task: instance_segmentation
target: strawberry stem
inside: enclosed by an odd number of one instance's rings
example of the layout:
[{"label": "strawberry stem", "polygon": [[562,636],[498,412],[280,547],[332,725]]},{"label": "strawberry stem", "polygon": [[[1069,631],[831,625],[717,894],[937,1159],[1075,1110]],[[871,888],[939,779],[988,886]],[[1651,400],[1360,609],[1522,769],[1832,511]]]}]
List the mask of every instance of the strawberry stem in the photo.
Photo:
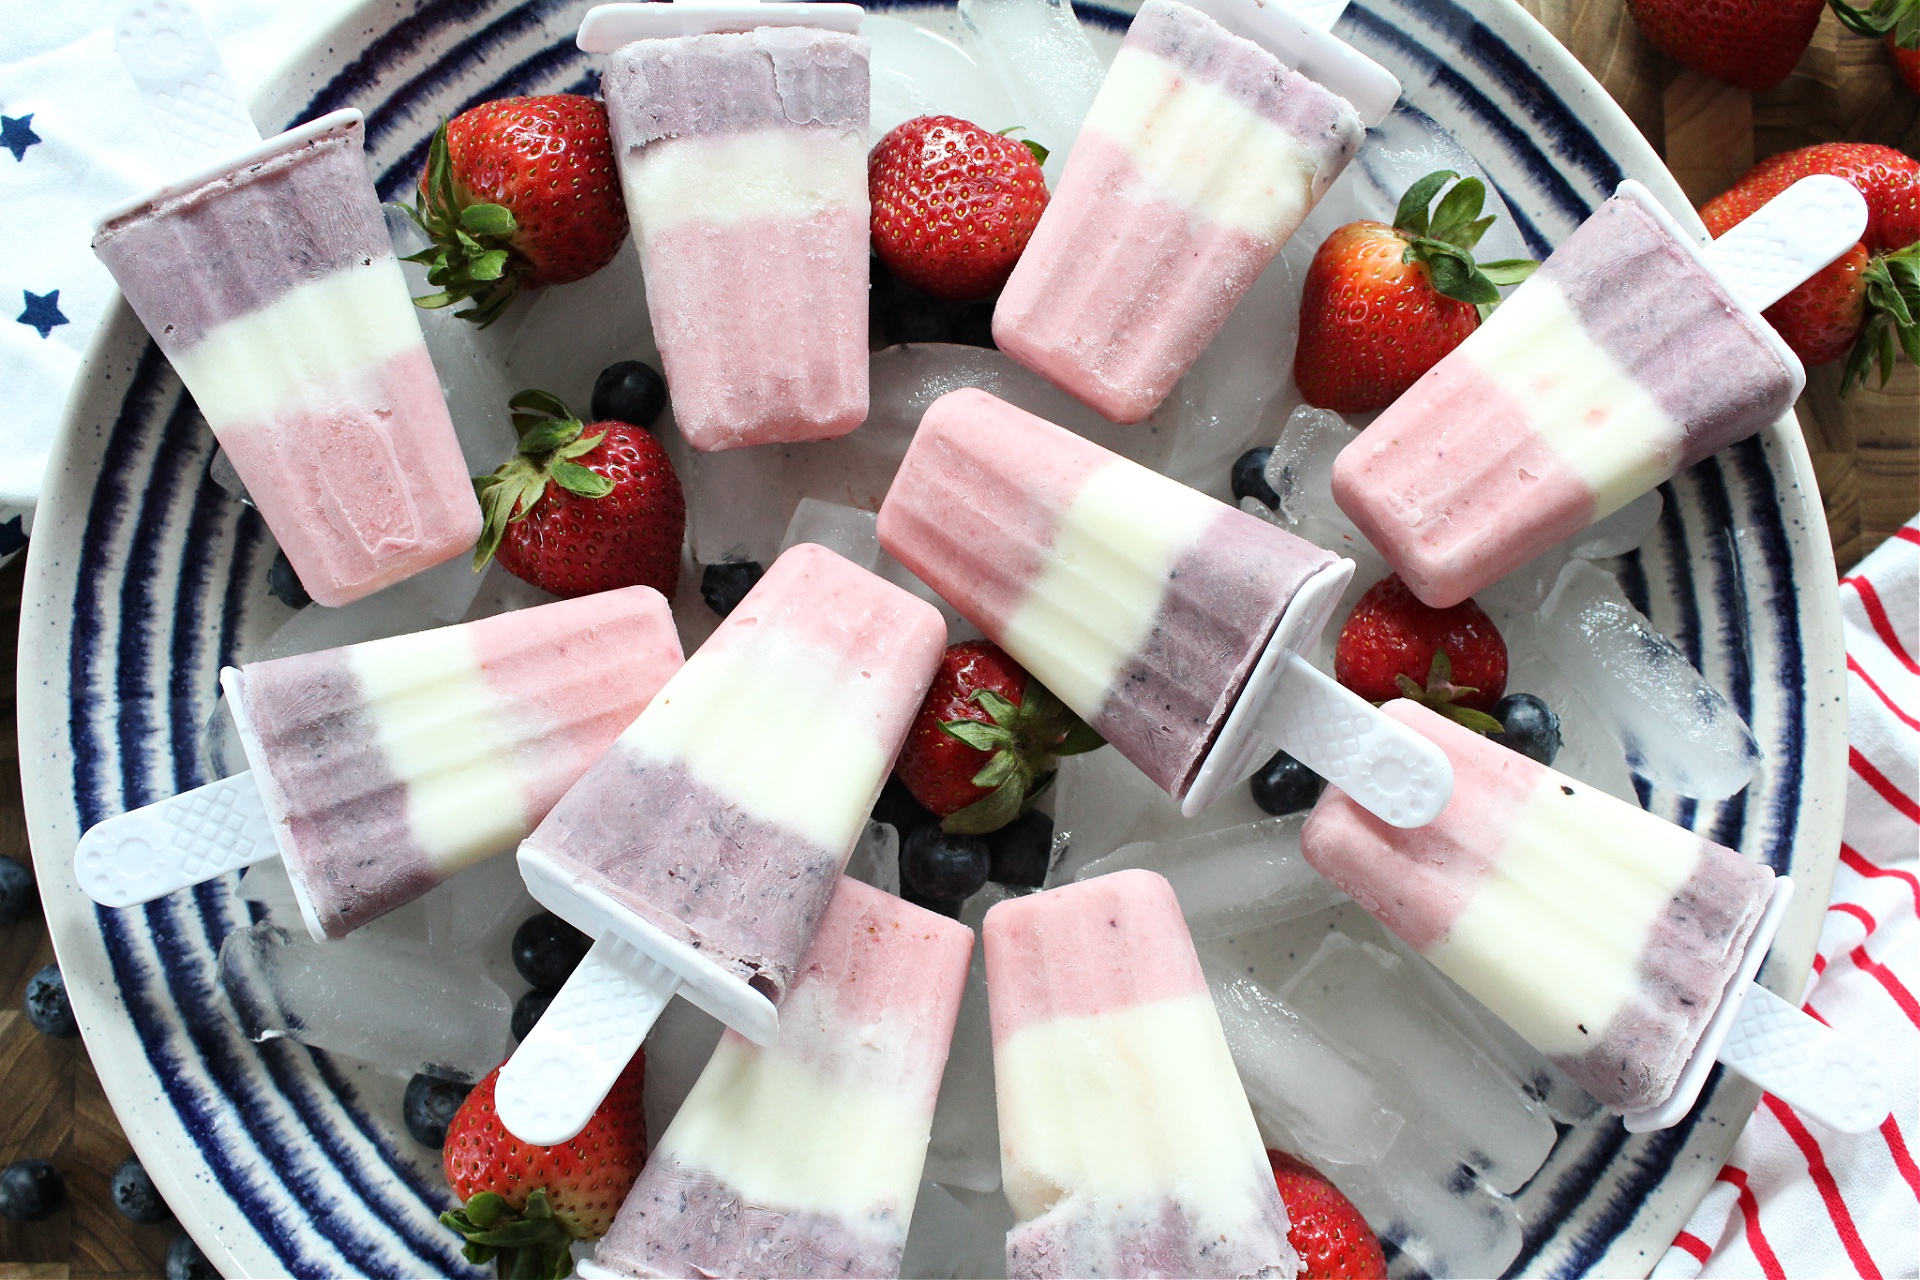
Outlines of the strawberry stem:
[{"label": "strawberry stem", "polygon": [[943,819],[942,829],[953,834],[985,834],[999,829],[1031,807],[1053,779],[1055,758],[1095,750],[1106,742],[1037,680],[1029,676],[1018,705],[992,689],[974,689],[970,699],[986,712],[990,720],[957,720],[941,722],[942,731],[971,747],[991,754],[988,762],[970,779],[974,785],[991,789],[989,794]]},{"label": "strawberry stem", "polygon": [[544,391],[526,390],[509,399],[514,426],[520,437],[515,454],[488,476],[474,477],[475,491],[483,512],[483,527],[474,555],[474,571],[483,569],[496,552],[509,524],[525,519],[544,496],[549,480],[572,494],[591,499],[604,497],[613,491],[613,481],[574,461],[600,445],[605,433],[583,436],[584,425],[558,397]]},{"label": "strawberry stem", "polygon": [[1843,396],[1856,385],[1864,385],[1870,370],[1878,365],[1879,385],[1884,386],[1891,376],[1898,349],[1904,350],[1910,360],[1920,365],[1920,241],[1899,250],[1872,259],[1864,272],[1867,320],[1849,355],[1842,375],[1841,390]]},{"label": "strawberry stem", "polygon": [[[1449,169],[1426,174],[1407,189],[1396,210],[1394,226],[1409,243],[1401,261],[1424,264],[1435,289],[1444,296],[1479,306],[1484,314],[1501,301],[1500,286],[1519,284],[1540,265],[1532,259],[1506,259],[1477,265],[1471,252],[1496,218],[1483,214],[1486,186],[1478,177],[1462,177]],[[1450,181],[1455,184],[1441,196]]]},{"label": "strawberry stem", "polygon": [[1896,45],[1904,49],[1920,48],[1920,0],[1876,0],[1865,10],[1841,0],[1830,0],[1830,6],[1841,23],[1856,33],[1874,38],[1892,36]]},{"label": "strawberry stem", "polygon": [[442,1213],[439,1221],[458,1232],[467,1242],[462,1254],[476,1265],[496,1259],[497,1273],[503,1280],[564,1280],[574,1269],[571,1254],[572,1236],[554,1215],[546,1190],[537,1187],[529,1194],[524,1208],[517,1213],[500,1194],[489,1191],[477,1193],[462,1207]]},{"label": "strawberry stem", "polygon": [[447,141],[448,123],[443,119],[431,141],[426,175],[411,207],[399,206],[431,241],[431,246],[402,260],[427,266],[427,281],[441,291],[412,299],[422,309],[438,309],[468,301],[474,304],[454,315],[485,328],[498,318],[517,292],[524,268],[511,252],[511,240],[519,228],[512,211],[496,203],[463,203],[455,181]]}]

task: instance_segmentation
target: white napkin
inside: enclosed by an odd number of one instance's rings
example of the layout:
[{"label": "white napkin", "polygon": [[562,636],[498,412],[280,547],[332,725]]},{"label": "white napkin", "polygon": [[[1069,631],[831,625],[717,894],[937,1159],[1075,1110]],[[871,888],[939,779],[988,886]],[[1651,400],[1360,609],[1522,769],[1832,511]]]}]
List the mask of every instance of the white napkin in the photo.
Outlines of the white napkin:
[{"label": "white napkin", "polygon": [[[170,177],[165,149],[114,53],[112,26],[126,0],[60,0],[56,3],[8,5],[0,30],[0,238],[8,248],[0,257],[0,563],[18,552],[29,531],[51,443],[79,363],[113,291],[112,278],[90,251],[91,221],[100,210]],[[199,6],[244,97],[252,95],[294,51],[293,56],[358,0],[199,0]]]}]

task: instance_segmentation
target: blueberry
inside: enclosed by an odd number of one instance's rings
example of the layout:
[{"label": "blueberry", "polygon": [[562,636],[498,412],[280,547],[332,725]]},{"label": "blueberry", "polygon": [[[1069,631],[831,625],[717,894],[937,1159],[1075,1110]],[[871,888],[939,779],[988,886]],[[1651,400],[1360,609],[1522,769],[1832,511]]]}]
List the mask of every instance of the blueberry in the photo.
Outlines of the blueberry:
[{"label": "blueberry", "polygon": [[591,416],[595,421],[614,420],[651,428],[664,410],[668,395],[667,386],[661,373],[642,361],[626,360],[613,364],[601,372],[596,380],[590,403]]},{"label": "blueberry", "polygon": [[924,294],[902,290],[889,304],[886,314],[886,330],[891,343],[942,343],[948,341],[952,325],[945,307],[938,301]]},{"label": "blueberry", "polygon": [[1503,724],[1504,732],[1488,735],[1490,740],[1546,765],[1552,764],[1562,745],[1559,717],[1537,696],[1522,693],[1506,696],[1495,705],[1491,714]]},{"label": "blueberry", "polygon": [[510,1030],[516,1042],[523,1041],[543,1015],[556,992],[534,989],[522,995],[515,1005],[510,1020]]},{"label": "blueberry", "polygon": [[205,1256],[189,1235],[183,1233],[176,1237],[168,1249],[165,1266],[166,1280],[221,1280],[219,1272]]},{"label": "blueberry", "polygon": [[990,854],[990,880],[1010,887],[1037,888],[1043,883],[1050,865],[1054,824],[1049,816],[1037,810],[1029,810],[998,830],[985,836]]},{"label": "blueberry", "polygon": [[71,1038],[78,1034],[77,1025],[58,964],[49,964],[33,975],[27,983],[24,1003],[27,1016],[34,1027],[44,1034],[56,1038]]},{"label": "blueberry", "polygon": [[890,774],[871,813],[872,820],[892,825],[903,840],[918,827],[938,821],[936,816],[922,805],[896,775]]},{"label": "blueberry", "polygon": [[963,905],[963,900],[930,898],[918,893],[909,886],[902,884],[901,897],[909,903],[954,919],[958,919]]},{"label": "blueberry", "polygon": [[137,1224],[150,1225],[166,1221],[171,1217],[170,1210],[138,1158],[130,1156],[115,1169],[110,1182],[110,1196],[116,1209],[129,1220]]},{"label": "blueberry", "polygon": [[756,561],[729,561],[708,565],[703,571],[700,590],[702,598],[715,613],[723,618],[728,616],[763,575],[766,570]]},{"label": "blueberry", "polygon": [[409,1134],[421,1145],[437,1149],[444,1146],[449,1123],[473,1087],[470,1083],[452,1081],[424,1074],[415,1074],[408,1083],[403,1098],[403,1120]]},{"label": "blueberry", "polygon": [[940,902],[957,902],[970,896],[984,886],[988,877],[991,861],[986,841],[979,836],[948,834],[937,824],[927,824],[916,829],[905,839],[900,856],[902,884],[924,898]]},{"label": "blueberry", "polygon": [[312,603],[312,599],[304,587],[283,550],[276,549],[275,556],[267,571],[267,585],[270,593],[279,601],[293,609],[301,609]]},{"label": "blueberry", "polygon": [[1271,446],[1249,450],[1240,456],[1233,465],[1231,476],[1231,490],[1236,501],[1252,496],[1271,510],[1277,510],[1281,498],[1265,478],[1265,469],[1272,453]]},{"label": "blueberry", "polygon": [[0,1217],[17,1222],[33,1222],[48,1218],[66,1198],[63,1177],[48,1160],[26,1158],[0,1169]]},{"label": "blueberry", "polygon": [[30,870],[22,863],[10,858],[0,858],[0,926],[11,925],[30,913],[38,901],[35,880]]},{"label": "blueberry", "polygon": [[1278,752],[1252,776],[1251,785],[1253,799],[1260,808],[1269,814],[1283,815],[1301,811],[1313,806],[1325,785],[1323,779],[1308,767],[1284,752]]},{"label": "blueberry", "polygon": [[592,941],[580,931],[551,913],[544,912],[527,919],[516,931],[512,941],[512,956],[514,965],[523,978],[535,988],[557,991],[585,956]]},{"label": "blueberry", "polygon": [[958,344],[993,349],[998,349],[992,333],[992,318],[995,305],[991,302],[977,302],[968,305],[960,310],[953,323],[951,333],[951,342]]}]

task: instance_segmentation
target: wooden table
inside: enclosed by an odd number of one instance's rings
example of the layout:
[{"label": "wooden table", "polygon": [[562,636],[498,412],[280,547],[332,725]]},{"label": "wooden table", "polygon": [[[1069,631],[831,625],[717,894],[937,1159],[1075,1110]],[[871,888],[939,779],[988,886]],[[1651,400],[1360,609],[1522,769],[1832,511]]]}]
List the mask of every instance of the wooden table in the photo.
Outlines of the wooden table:
[{"label": "wooden table", "polygon": [[[1603,83],[1672,166],[1683,187],[1698,203],[1724,189],[1757,158],[1810,143],[1844,139],[1883,142],[1920,157],[1920,102],[1897,82],[1883,46],[1845,32],[1828,13],[1791,79],[1773,91],[1755,96],[1685,72],[1646,42],[1618,0],[1521,0]],[[136,1227],[122,1219],[107,1200],[107,1179],[130,1151],[79,1040],[56,1041],[37,1035],[20,1012],[26,979],[53,957],[44,929],[31,920],[0,933],[0,1100],[0,1165],[30,1155],[53,1159],[66,1176],[70,1202],[48,1221],[24,1226],[0,1222],[0,1278],[159,1277],[174,1226]],[[1823,496],[1838,562],[1844,571],[1920,509],[1920,369],[1902,362],[1889,385],[1838,396],[1837,364],[1813,370],[1799,409]],[[0,694],[5,720],[0,739],[0,853],[26,863],[29,853],[19,793],[12,679]],[[0,570],[0,622],[6,671],[13,671],[22,565]]]}]

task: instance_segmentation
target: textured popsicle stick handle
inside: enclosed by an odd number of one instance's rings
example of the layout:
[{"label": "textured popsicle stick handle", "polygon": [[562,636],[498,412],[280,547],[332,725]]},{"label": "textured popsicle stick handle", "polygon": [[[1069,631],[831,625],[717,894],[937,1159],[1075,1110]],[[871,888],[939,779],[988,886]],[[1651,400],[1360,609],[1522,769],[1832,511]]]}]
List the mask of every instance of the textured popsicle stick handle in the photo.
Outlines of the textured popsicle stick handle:
[{"label": "textured popsicle stick handle", "polygon": [[1789,1104],[1797,1111],[1841,1133],[1861,1134],[1878,1127],[1891,1111],[1891,1088],[1882,1064],[1867,1051],[1764,987],[1750,985],[1732,1028],[1718,1053],[1718,1060]]},{"label": "textured popsicle stick handle", "polygon": [[176,160],[192,166],[260,143],[261,134],[240,98],[211,36],[197,11],[185,0],[133,0],[121,12],[115,28],[115,48]]},{"label": "textured popsicle stick handle", "polygon": [[501,1070],[496,1082],[496,1108],[506,1128],[523,1141],[546,1147],[567,1141],[580,1132],[616,1082],[680,983],[674,972],[609,932],[597,940],[528,1035]]},{"label": "textured popsicle stick handle", "polygon": [[1437,817],[1452,795],[1453,773],[1449,759],[1428,739],[1390,718],[1295,654],[1288,659],[1261,726],[1263,734],[1385,822],[1404,828],[1422,826]]},{"label": "textured popsicle stick handle", "polygon": [[641,2],[597,5],[584,16],[576,37],[577,46],[587,53],[609,53],[637,40],[744,31],[757,26],[807,26],[848,33],[857,32],[865,11],[857,4],[803,0],[762,5],[758,0],[675,0],[671,3],[645,0]]},{"label": "textured popsicle stick handle", "polygon": [[1868,210],[1862,195],[1851,183],[1833,175],[1815,175],[1800,179],[1730,231],[1702,248],[1720,280],[1761,311],[1857,244],[1867,224]]},{"label": "textured popsicle stick handle", "polygon": [[79,885],[97,903],[111,907],[135,906],[278,855],[271,822],[250,772],[244,772],[108,819],[87,830],[75,848],[74,865]]}]

